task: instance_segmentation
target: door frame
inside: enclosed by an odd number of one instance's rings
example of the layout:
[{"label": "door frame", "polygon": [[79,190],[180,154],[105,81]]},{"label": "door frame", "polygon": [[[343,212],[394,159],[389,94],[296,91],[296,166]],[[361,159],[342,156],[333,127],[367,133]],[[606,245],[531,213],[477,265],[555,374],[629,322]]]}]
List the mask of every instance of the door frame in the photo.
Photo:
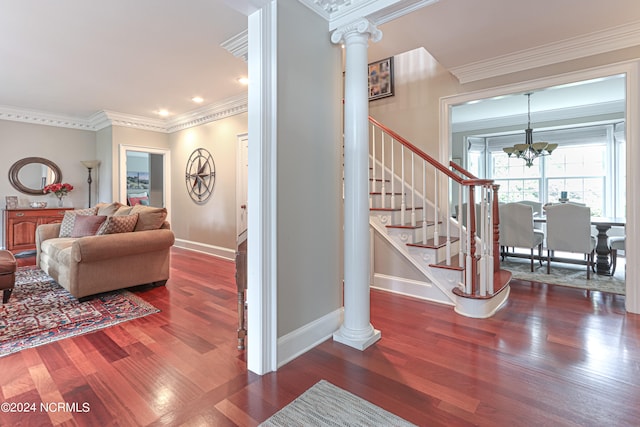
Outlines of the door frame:
[{"label": "door frame", "polygon": [[[528,81],[449,96],[440,99],[439,148],[439,161],[444,164],[448,164],[451,157],[451,142],[452,138],[451,111],[454,105],[491,97],[538,90],[549,87],[618,74],[626,74],[626,115],[625,120],[626,130],[626,211],[627,229],[632,230],[640,228],[640,199],[635,196],[640,178],[640,168],[633,167],[640,163],[640,149],[637,144],[640,140],[640,127],[637,119],[640,115],[640,61],[636,60],[629,61],[561,74]],[[633,263],[628,263],[626,270],[626,297],[625,302],[627,311],[634,313],[640,313],[640,285],[638,281],[640,274],[640,268]],[[629,259],[636,259],[640,251],[640,240],[635,237],[633,233],[627,233],[625,256]]]},{"label": "door frame", "polygon": [[[246,203],[248,199],[248,174],[243,165],[242,156],[242,147],[245,140],[248,146],[248,133],[237,134],[236,166],[236,235],[239,236],[244,231],[241,226],[241,220],[243,213],[243,209],[240,207],[243,202],[241,198],[246,197],[244,201]],[[247,194],[242,195],[242,183],[243,177],[247,185]],[[245,223],[248,228],[248,221],[245,216]],[[247,149],[247,162],[248,160],[248,147]],[[247,215],[246,209],[243,215]]]},{"label": "door frame", "polygon": [[120,201],[126,201],[127,190],[126,187],[127,178],[126,174],[127,170],[126,161],[127,157],[126,155],[127,151],[133,151],[154,154],[159,154],[163,156],[163,188],[164,206],[167,210],[167,220],[170,224],[171,220],[170,216],[172,211],[171,206],[171,160],[170,155],[171,153],[169,149],[164,149],[139,146],[123,144],[119,144],[119,173],[118,192]]}]

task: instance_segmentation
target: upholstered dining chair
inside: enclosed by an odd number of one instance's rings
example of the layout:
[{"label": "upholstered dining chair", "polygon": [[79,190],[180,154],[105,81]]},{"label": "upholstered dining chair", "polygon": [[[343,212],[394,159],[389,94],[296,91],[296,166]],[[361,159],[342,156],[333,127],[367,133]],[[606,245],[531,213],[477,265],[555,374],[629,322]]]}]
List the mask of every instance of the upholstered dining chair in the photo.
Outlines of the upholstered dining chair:
[{"label": "upholstered dining chair", "polygon": [[551,205],[546,207],[547,240],[547,273],[550,274],[551,254],[556,251],[585,254],[587,267],[587,279],[590,279],[590,273],[593,268],[594,262],[594,251],[596,244],[596,238],[591,235],[591,218],[590,208],[570,203],[563,203]]},{"label": "upholstered dining chair", "polygon": [[617,250],[625,250],[626,242],[626,236],[612,236],[614,237],[609,237],[608,242],[610,250],[611,256],[611,276],[615,275],[615,271],[617,263]]},{"label": "upholstered dining chair", "polygon": [[499,206],[500,224],[500,234],[499,241],[502,248],[502,258],[504,259],[508,253],[505,249],[509,247],[530,248],[531,272],[534,272],[534,248],[538,247],[538,253],[541,266],[542,264],[542,246],[544,239],[544,232],[540,230],[534,229],[533,214],[533,208],[529,205],[518,203],[508,203]]},{"label": "upholstered dining chair", "polygon": [[[542,203],[540,202],[528,200],[522,200],[517,202],[518,203],[528,205],[532,207],[533,209],[533,215],[541,215],[543,214]],[[541,223],[534,223],[534,228],[540,230],[544,229]]]}]

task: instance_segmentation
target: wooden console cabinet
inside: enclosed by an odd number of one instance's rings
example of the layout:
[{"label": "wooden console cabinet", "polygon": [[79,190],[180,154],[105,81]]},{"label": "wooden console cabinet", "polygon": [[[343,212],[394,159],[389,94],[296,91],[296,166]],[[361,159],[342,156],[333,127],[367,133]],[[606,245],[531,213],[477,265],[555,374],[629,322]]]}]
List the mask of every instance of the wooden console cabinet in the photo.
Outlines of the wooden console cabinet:
[{"label": "wooden console cabinet", "polygon": [[70,210],[71,208],[26,208],[22,209],[5,209],[3,213],[5,228],[4,232],[6,249],[15,254],[27,251],[32,251],[36,249],[35,240],[35,232],[38,225],[45,224],[62,222],[66,210]]}]

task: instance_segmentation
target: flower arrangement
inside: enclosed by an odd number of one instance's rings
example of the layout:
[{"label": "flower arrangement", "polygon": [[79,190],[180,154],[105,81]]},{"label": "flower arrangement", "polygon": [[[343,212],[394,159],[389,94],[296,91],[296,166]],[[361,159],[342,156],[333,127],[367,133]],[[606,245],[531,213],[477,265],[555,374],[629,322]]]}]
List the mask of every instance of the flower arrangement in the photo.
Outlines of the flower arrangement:
[{"label": "flower arrangement", "polygon": [[43,192],[44,194],[53,193],[60,199],[61,199],[74,189],[72,185],[68,183],[54,183],[44,187]]}]

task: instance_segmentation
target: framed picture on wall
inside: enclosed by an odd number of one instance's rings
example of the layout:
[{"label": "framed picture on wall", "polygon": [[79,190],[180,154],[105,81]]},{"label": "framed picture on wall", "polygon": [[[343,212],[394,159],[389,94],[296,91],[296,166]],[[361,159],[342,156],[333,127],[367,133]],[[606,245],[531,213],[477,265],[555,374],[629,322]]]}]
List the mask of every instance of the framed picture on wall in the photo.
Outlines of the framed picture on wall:
[{"label": "framed picture on wall", "polygon": [[16,196],[7,196],[5,197],[6,203],[6,209],[17,209],[18,207],[18,197]]},{"label": "framed picture on wall", "polygon": [[369,101],[395,95],[394,94],[393,73],[393,57],[391,57],[368,64],[368,79]]}]

